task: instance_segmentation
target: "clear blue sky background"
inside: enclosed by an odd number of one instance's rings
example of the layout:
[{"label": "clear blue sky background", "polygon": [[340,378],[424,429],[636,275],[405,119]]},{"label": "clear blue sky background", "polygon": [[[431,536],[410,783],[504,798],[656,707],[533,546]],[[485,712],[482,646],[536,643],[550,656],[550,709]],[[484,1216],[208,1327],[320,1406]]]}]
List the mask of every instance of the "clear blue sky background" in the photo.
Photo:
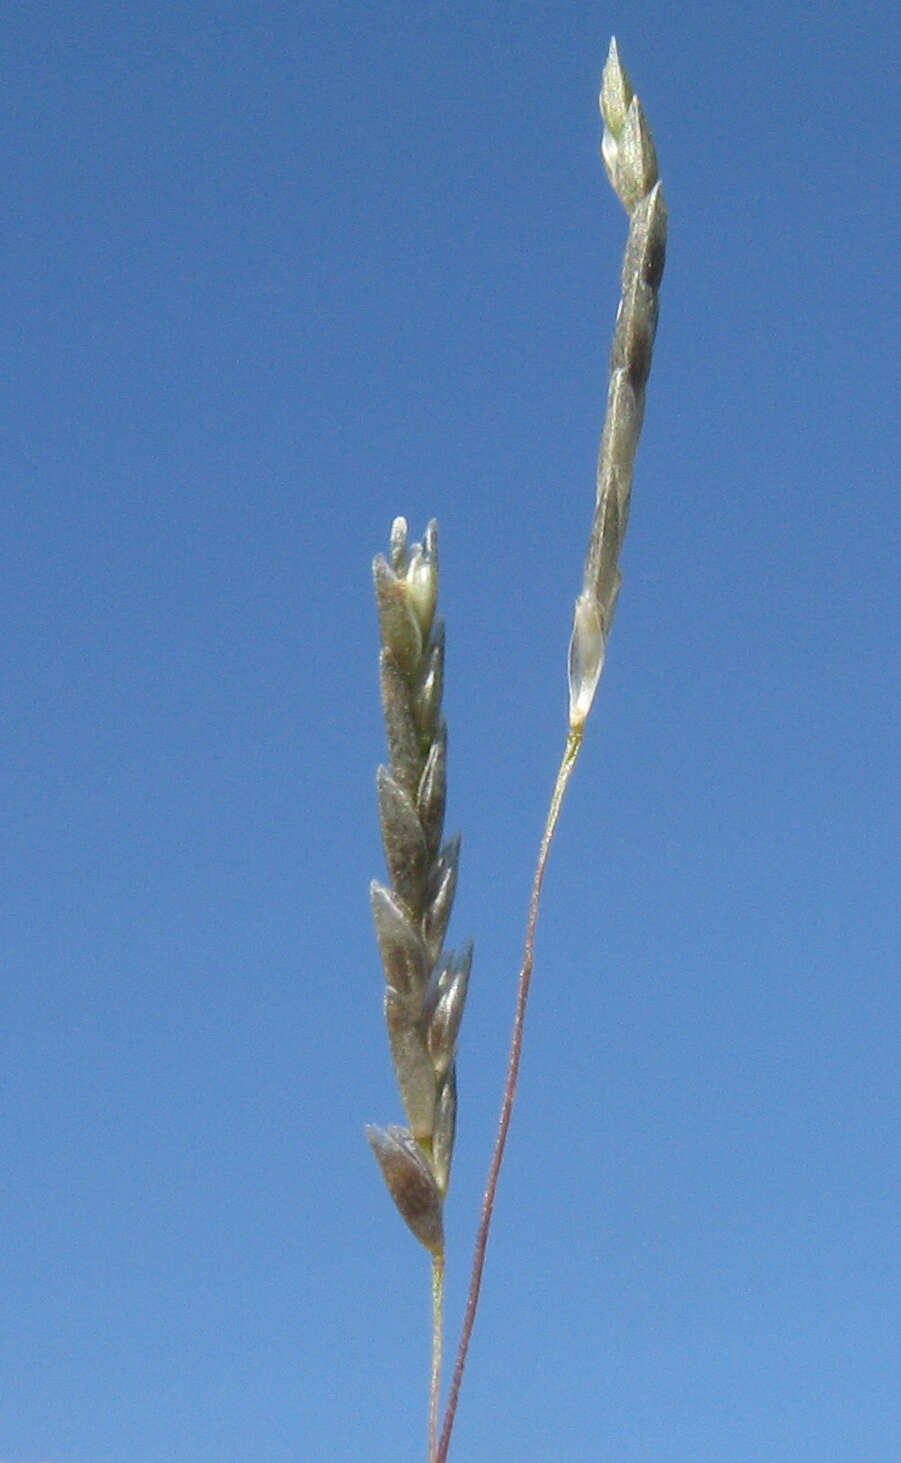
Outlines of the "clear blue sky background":
[{"label": "clear blue sky background", "polygon": [[3,513],[3,987],[0,999],[0,1459],[64,1463],[422,1463],[428,1354],[428,1263],[393,1211],[361,1133],[365,1121],[398,1121],[366,884],[381,871],[373,777],[383,753],[369,569],[395,514],[441,521],[451,763],[448,827],[464,834],[452,940],[477,942],[460,1062],[461,1113],[449,1225],[449,1341],[455,1337],[497,1109],[535,847],[564,733],[566,640],[584,552],[625,221],[598,162],[597,80],[614,30],[657,137],[672,227],[657,346],[611,653],[547,881],[521,1091],[456,1438],[458,1463],[896,1463],[901,1454],[901,1174],[898,703],[898,10],[891,4],[353,4],[85,4],[8,8],[0,80],[2,115]]}]

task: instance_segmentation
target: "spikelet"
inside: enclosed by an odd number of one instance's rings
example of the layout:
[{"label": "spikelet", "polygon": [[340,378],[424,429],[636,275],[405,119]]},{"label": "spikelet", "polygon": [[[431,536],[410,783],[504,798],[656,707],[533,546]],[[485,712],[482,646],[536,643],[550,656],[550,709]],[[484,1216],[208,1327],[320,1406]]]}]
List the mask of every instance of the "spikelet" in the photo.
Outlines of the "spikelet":
[{"label": "spikelet", "polygon": [[600,103],[604,126],[601,152],[610,183],[629,215],[629,230],[622,270],[621,293],[611,353],[607,406],[598,461],[596,503],[586,560],[582,591],[576,601],[569,655],[570,728],[579,731],[589,713],[601,674],[621,580],[619,559],[628,519],[635,455],[643,419],[645,394],[658,315],[658,293],[665,261],[667,218],[654,143],[641,104],[620,61],[614,37],[603,72]]},{"label": "spikelet", "polygon": [[460,837],[442,843],[446,790],[446,729],[441,713],[444,655],[444,626],[435,614],[438,590],[437,524],[430,522],[422,544],[408,544],[406,520],[399,518],[392,524],[389,559],[379,555],[372,565],[381,639],[380,680],[390,766],[377,769],[377,790],[382,839],[390,885],[373,881],[369,895],[386,983],[384,1009],[393,1064],[409,1127],[367,1128],[367,1134],[392,1197],[412,1232],[435,1255],[443,1249],[443,1199],[448,1186],[456,1117],[455,1053],[472,960],[471,944],[460,957],[441,954],[457,881]]}]

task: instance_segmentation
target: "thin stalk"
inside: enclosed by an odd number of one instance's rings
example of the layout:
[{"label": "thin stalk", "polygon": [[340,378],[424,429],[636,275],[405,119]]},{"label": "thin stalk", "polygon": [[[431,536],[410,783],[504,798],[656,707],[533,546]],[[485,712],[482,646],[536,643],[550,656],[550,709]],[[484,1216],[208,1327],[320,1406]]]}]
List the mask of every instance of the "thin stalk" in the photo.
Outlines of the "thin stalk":
[{"label": "thin stalk", "polygon": [[505,1085],[497,1135],[487,1181],[476,1239],[468,1297],[441,1436],[433,1463],[446,1463],[468,1349],[477,1310],[488,1239],[492,1220],[496,1191],[516,1094],[526,1012],[534,959],[534,941],[545,869],[565,793],[582,744],[584,726],[570,727],[563,757],[557,774],[539,850],[531,894]]},{"label": "thin stalk", "polygon": [[436,1463],[442,1356],[443,1314],[443,1304],[445,1261],[443,1249],[432,1256],[432,1362],[429,1417],[429,1463]]}]

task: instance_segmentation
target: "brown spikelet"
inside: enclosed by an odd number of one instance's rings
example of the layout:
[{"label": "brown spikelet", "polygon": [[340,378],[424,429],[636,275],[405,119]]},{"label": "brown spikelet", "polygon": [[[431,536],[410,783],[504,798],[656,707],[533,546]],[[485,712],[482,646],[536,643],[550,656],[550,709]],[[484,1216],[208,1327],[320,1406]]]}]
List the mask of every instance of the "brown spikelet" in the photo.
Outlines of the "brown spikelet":
[{"label": "brown spikelet", "polygon": [[459,961],[441,954],[456,887],[460,845],[459,836],[442,843],[446,794],[446,730],[441,711],[444,670],[444,627],[435,616],[438,588],[437,525],[430,523],[422,544],[408,544],[406,521],[397,518],[392,526],[389,556],[375,559],[373,573],[381,642],[380,679],[390,767],[377,770],[377,791],[381,831],[390,887],[373,880],[371,887],[373,918],[386,981],[385,1014],[392,1060],[409,1128],[366,1129],[394,1201],[413,1232],[433,1253],[440,1246],[442,1202],[447,1187],[456,1117],[455,1051],[472,958],[471,944]]}]

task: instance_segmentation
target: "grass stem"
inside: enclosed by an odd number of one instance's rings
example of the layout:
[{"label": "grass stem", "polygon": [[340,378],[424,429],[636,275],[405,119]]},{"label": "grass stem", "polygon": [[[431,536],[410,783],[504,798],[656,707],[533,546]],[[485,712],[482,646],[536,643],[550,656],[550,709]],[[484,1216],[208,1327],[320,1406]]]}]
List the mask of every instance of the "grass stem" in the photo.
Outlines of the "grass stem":
[{"label": "grass stem", "polygon": [[534,960],[534,941],[545,869],[565,793],[582,744],[584,727],[580,725],[570,727],[565,750],[557,775],[542,836],[533,882],[525,936],[523,960],[518,983],[514,1020],[499,1125],[485,1191],[475,1245],[468,1298],[440,1440],[432,1463],[445,1463],[455,1419],[461,1384],[478,1304],[488,1239],[493,1215],[496,1191],[515,1099],[521,1056],[525,1018]]},{"label": "grass stem", "polygon": [[436,1463],[437,1451],[441,1367],[442,1363],[443,1308],[445,1260],[443,1249],[432,1256],[432,1362],[429,1417],[429,1463]]}]

